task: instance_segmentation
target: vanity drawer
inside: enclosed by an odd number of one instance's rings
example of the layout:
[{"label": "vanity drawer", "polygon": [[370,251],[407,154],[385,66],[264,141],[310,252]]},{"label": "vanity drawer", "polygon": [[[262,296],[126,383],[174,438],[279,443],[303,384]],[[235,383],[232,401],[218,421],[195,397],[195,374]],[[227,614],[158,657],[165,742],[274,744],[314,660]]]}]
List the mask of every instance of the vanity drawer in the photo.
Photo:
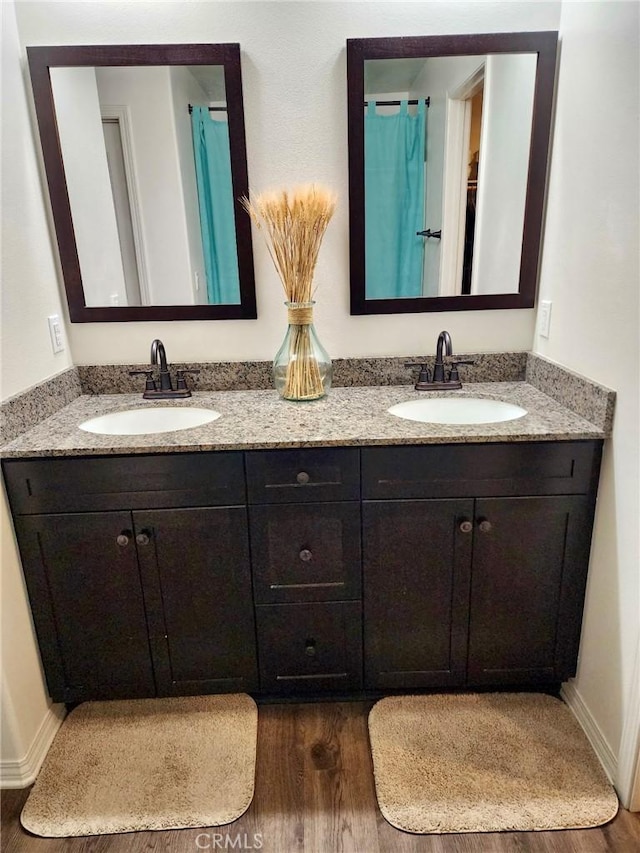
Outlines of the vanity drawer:
[{"label": "vanity drawer", "polygon": [[597,474],[601,450],[601,441],[576,442],[503,443],[468,445],[443,445],[366,448],[362,450],[362,491],[364,499],[408,499],[438,497],[495,496],[550,494],[581,494],[589,492],[593,474]]},{"label": "vanity drawer", "polygon": [[358,500],[360,496],[359,467],[359,450],[355,448],[306,448],[291,450],[255,451],[246,453],[247,479],[249,502],[254,504],[267,503],[294,503],[310,501],[325,501]]},{"label": "vanity drawer", "polygon": [[362,622],[360,601],[323,603],[264,605],[256,607],[261,690],[271,693],[312,693],[329,690],[343,691],[362,687]]},{"label": "vanity drawer", "polygon": [[24,514],[74,511],[228,505],[245,503],[243,460],[240,451],[202,454],[171,454],[119,457],[83,457],[31,460],[4,460],[3,467],[13,513]]},{"label": "vanity drawer", "polygon": [[330,503],[251,506],[250,511],[250,526],[253,563],[253,580],[255,601],[261,603],[344,600],[361,598],[360,507],[358,502],[346,503]]}]

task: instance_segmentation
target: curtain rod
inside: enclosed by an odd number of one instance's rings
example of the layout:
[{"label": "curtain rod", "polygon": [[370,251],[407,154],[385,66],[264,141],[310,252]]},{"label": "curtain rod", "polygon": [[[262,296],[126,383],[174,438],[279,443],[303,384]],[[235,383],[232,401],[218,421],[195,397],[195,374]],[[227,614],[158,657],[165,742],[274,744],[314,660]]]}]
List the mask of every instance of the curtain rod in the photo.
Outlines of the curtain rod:
[{"label": "curtain rod", "polygon": [[[401,100],[392,100],[390,101],[376,101],[374,102],[376,106],[401,106]],[[410,105],[417,105],[420,101],[417,99],[413,99],[406,102]],[[423,100],[428,108],[430,105],[430,98],[428,97]],[[369,105],[369,101],[364,100],[364,105],[367,106]]]},{"label": "curtain rod", "polygon": [[[212,107],[211,106],[207,108],[209,112],[218,111],[227,111],[227,107],[226,106],[222,106]],[[193,106],[192,104],[188,104],[188,110],[190,114],[191,114],[193,110]]]}]

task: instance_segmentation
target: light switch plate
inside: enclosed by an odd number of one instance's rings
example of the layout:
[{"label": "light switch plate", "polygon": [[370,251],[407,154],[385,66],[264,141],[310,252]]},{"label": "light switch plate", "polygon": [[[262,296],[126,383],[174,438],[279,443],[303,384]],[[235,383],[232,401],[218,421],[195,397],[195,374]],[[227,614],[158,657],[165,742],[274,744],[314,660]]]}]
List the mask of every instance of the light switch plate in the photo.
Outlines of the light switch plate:
[{"label": "light switch plate", "polygon": [[541,301],[539,312],[539,328],[538,333],[540,337],[549,338],[552,303],[551,301]]},{"label": "light switch plate", "polygon": [[65,347],[63,332],[59,315],[52,315],[48,317],[49,328],[51,339],[52,347],[54,354],[64,351]]}]

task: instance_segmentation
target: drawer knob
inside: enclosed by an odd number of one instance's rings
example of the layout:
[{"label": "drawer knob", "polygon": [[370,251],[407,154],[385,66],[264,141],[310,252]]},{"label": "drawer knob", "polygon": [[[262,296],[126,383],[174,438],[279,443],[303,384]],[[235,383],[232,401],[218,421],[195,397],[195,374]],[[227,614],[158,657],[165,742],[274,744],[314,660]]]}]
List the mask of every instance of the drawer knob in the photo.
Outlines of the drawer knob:
[{"label": "drawer knob", "polygon": [[296,479],[298,483],[302,485],[310,483],[310,476],[306,471],[302,471],[297,474]]},{"label": "drawer knob", "polygon": [[150,540],[150,536],[148,532],[144,531],[136,535],[136,541],[138,545],[145,546],[149,544]]},{"label": "drawer knob", "polygon": [[125,530],[120,533],[116,538],[116,542],[119,547],[125,547],[129,544],[131,533],[131,531]]},{"label": "drawer knob", "polygon": [[304,562],[308,562],[311,561],[312,557],[312,553],[310,550],[306,549],[302,549],[299,554],[300,559]]},{"label": "drawer knob", "polygon": [[473,526],[471,521],[467,520],[463,520],[459,525],[459,530],[464,534],[468,534],[472,532]]},{"label": "drawer knob", "polygon": [[316,642],[313,638],[308,638],[305,643],[305,652],[307,656],[312,657],[316,656]]},{"label": "drawer knob", "polygon": [[491,522],[486,519],[481,519],[478,526],[481,532],[486,533],[490,532],[492,530],[492,526]]}]

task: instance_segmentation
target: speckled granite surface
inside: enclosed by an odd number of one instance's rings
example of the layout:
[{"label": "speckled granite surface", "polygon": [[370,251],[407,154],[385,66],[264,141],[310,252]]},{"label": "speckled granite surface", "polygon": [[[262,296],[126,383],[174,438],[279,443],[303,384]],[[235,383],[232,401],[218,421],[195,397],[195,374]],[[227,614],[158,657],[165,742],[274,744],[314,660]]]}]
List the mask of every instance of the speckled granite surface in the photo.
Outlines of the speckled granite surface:
[{"label": "speckled granite surface", "polygon": [[462,390],[428,396],[488,397],[518,404],[527,409],[528,414],[516,420],[496,424],[455,426],[419,423],[395,417],[386,411],[389,406],[408,399],[422,399],[426,396],[409,386],[334,388],[325,399],[308,403],[292,403],[280,400],[275,391],[199,392],[186,401],[173,401],[171,405],[213,408],[221,413],[221,417],[212,423],[187,430],[143,436],[102,436],[80,430],[77,424],[94,416],[136,407],[164,406],[168,403],[143,401],[140,395],[81,396],[63,409],[2,448],[5,457],[98,455],[204,451],[208,450],[301,447],[340,445],[415,444],[502,441],[601,439],[607,435],[603,430],[563,406],[528,383],[520,382],[467,384]]},{"label": "speckled granite surface", "polygon": [[[188,387],[193,391],[262,390],[267,390],[273,387],[271,375],[272,362],[249,361],[245,362],[177,363],[170,363],[170,372],[175,381],[176,370],[200,370],[199,374],[187,376]],[[149,368],[149,364],[130,364],[128,365],[98,365],[78,366],[82,393],[99,395],[141,393],[144,387],[144,376],[130,376],[129,371]]]},{"label": "speckled granite surface", "polygon": [[[174,377],[176,370],[200,370],[199,374],[188,377],[188,386],[195,391],[253,390],[269,390],[273,388],[271,360],[247,362],[189,363],[173,363],[169,366]],[[385,358],[351,359],[333,359],[333,387],[351,387],[385,385],[406,385],[417,370],[404,367],[407,361],[423,361],[431,367],[434,361],[434,355]],[[460,374],[464,382],[524,381],[527,357],[526,352],[510,353],[456,354],[456,358],[475,361],[474,365],[460,367]],[[80,366],[78,370],[83,394],[119,394],[141,392],[144,385],[144,378],[140,376],[131,377],[128,371],[148,368],[145,364]]]},{"label": "speckled granite surface", "polygon": [[602,428],[607,434],[611,433],[615,403],[615,392],[557,364],[537,354],[528,353],[526,369],[526,381],[542,391],[568,408]]},{"label": "speckled granite surface", "polygon": [[[381,386],[406,385],[417,379],[418,368],[405,368],[405,362],[424,362],[432,372],[435,356],[409,356],[400,358],[340,359],[333,361],[333,387]],[[459,370],[463,383],[509,382],[523,381],[525,376],[527,353],[506,353],[456,354],[455,359],[475,361],[473,365],[462,365]]]},{"label": "speckled granite surface", "polygon": [[67,405],[82,393],[77,369],[73,367],[3,402],[0,408],[0,444],[6,443],[36,424],[47,418]]}]

